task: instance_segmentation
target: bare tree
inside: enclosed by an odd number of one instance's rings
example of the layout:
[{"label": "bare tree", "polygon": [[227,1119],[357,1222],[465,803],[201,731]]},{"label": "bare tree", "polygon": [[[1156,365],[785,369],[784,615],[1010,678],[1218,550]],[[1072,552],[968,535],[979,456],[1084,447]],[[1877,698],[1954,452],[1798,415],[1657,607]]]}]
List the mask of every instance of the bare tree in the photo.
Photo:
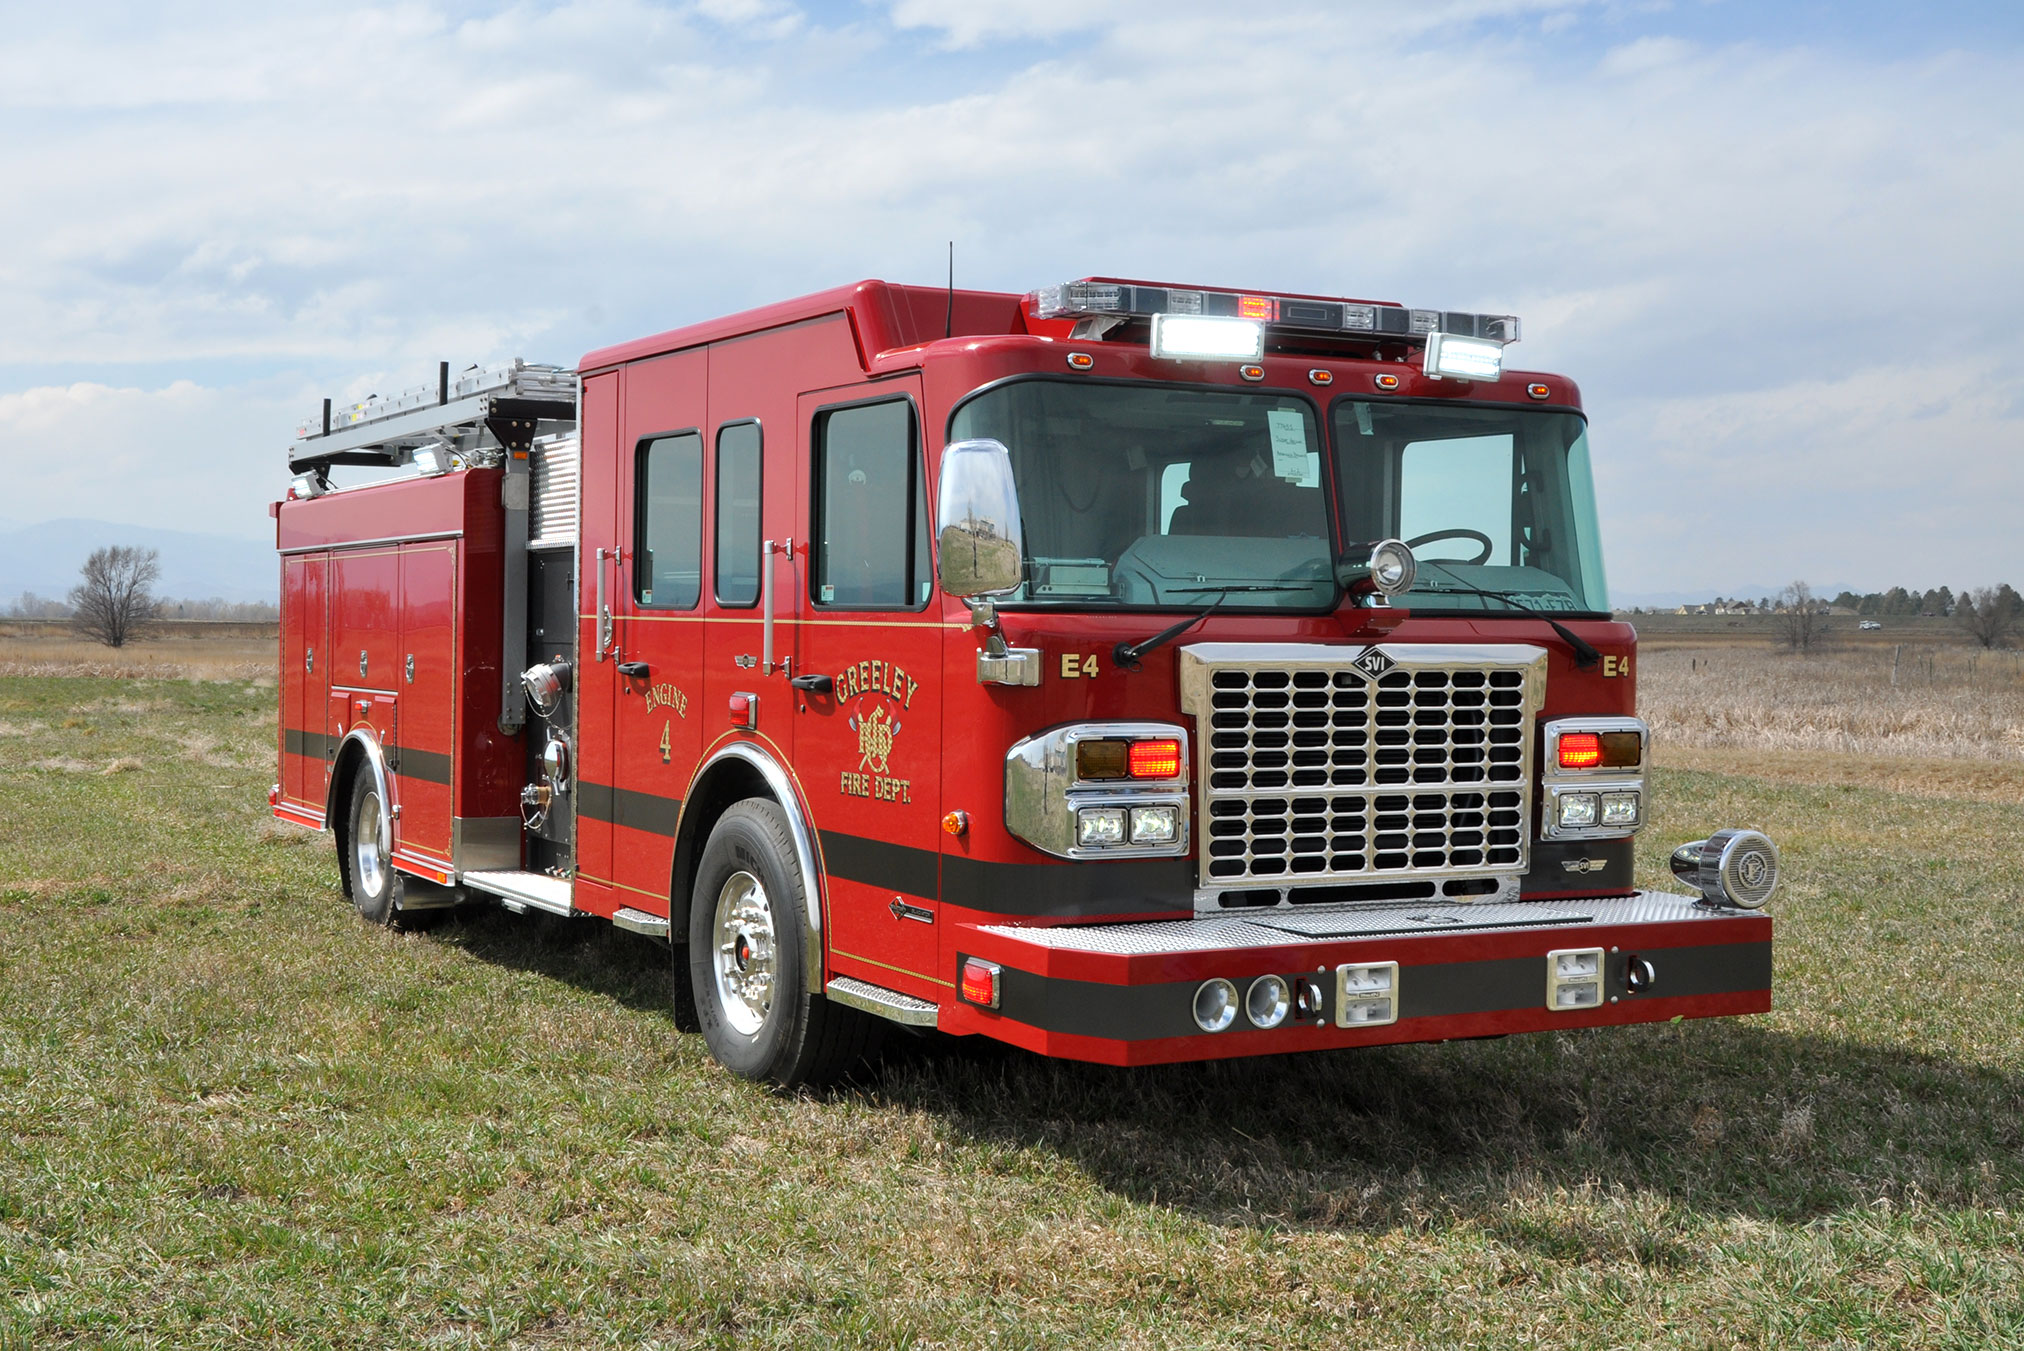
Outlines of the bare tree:
[{"label": "bare tree", "polygon": [[1774,631],[1782,642],[1793,651],[1806,652],[1819,643],[1825,635],[1822,620],[1823,603],[1815,597],[1806,581],[1795,581],[1781,591],[1777,599],[1779,608],[1774,612]]},{"label": "bare tree", "polygon": [[1999,587],[1983,587],[1961,593],[1956,605],[1955,618],[1972,639],[1986,650],[2005,646],[2018,624],[2015,609]]},{"label": "bare tree", "polygon": [[160,573],[158,550],[138,547],[110,546],[94,550],[82,567],[83,582],[71,591],[69,599],[75,615],[75,630],[81,635],[118,649],[137,636],[142,625],[155,614],[156,603],[150,591]]}]

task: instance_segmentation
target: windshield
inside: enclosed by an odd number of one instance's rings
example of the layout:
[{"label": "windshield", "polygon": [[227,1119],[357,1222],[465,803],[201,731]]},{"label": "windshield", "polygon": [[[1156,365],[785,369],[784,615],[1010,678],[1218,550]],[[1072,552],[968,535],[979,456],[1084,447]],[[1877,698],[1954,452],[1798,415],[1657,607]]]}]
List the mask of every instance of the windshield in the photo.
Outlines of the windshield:
[{"label": "windshield", "polygon": [[1026,582],[1006,602],[1070,607],[1193,608],[1330,607],[1337,599],[1321,470],[1321,440],[1311,404],[1288,395],[1031,379],[986,390],[963,405],[954,416],[949,439],[994,438],[1008,447],[1018,489],[1027,561]]},{"label": "windshield", "polygon": [[1417,611],[1461,610],[1514,611],[1499,595],[1536,610],[1607,613],[1608,606],[1584,421],[1575,414],[1539,409],[1345,400],[1333,412],[1334,441],[1342,482],[1346,541],[1374,541],[1393,536],[1407,541],[1419,563],[1418,580],[1395,604]]}]

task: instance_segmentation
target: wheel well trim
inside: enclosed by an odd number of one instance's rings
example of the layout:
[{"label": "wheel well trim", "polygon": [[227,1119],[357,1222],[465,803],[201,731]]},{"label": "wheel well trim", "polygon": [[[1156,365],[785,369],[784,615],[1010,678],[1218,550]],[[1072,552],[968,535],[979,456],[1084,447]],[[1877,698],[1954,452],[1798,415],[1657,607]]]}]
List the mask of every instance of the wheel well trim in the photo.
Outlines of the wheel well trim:
[{"label": "wheel well trim", "polygon": [[[735,741],[721,747],[706,760],[692,778],[689,800],[693,801],[696,791],[709,779],[714,768],[727,760],[739,760],[757,772],[786,816],[807,903],[803,908],[803,937],[809,958],[804,964],[804,986],[808,993],[822,993],[824,986],[823,910],[824,900],[814,838],[791,777],[776,760],[753,742]],[[698,855],[707,842],[698,837],[693,843]]]},{"label": "wheel well trim", "polygon": [[353,728],[341,741],[335,761],[338,772],[333,773],[326,794],[326,820],[332,822],[334,831],[349,832],[348,804],[339,804],[336,800],[339,785],[349,780],[343,771],[354,744],[370,770],[385,810],[390,845],[397,847],[398,823],[390,790],[391,781],[382,746],[369,728]]}]

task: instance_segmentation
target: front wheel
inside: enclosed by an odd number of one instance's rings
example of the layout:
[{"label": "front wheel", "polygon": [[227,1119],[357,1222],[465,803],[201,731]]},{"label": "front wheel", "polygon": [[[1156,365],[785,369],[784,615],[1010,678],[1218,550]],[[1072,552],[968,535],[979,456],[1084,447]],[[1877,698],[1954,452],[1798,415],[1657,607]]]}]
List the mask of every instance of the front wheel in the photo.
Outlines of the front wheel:
[{"label": "front wheel", "polygon": [[877,1029],[871,1018],[806,990],[808,965],[821,957],[806,950],[804,918],[812,901],[803,888],[785,812],[770,800],[749,800],[733,806],[718,821],[703,852],[691,895],[687,957],[697,1019],[712,1056],[736,1074],[786,1087],[832,1081],[868,1054]]}]

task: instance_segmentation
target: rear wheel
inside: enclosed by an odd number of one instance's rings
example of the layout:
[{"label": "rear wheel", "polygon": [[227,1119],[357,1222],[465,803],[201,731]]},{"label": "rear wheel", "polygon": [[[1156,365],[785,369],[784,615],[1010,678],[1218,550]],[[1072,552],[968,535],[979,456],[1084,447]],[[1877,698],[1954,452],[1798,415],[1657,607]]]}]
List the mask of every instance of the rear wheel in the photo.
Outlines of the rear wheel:
[{"label": "rear wheel", "polygon": [[813,900],[804,893],[785,813],[772,801],[750,800],[735,805],[718,821],[705,847],[691,895],[687,957],[697,1019],[711,1054],[735,1074],[788,1087],[832,1081],[868,1054],[879,1029],[872,1018],[806,990],[808,965],[821,957],[806,950],[804,919]]},{"label": "rear wheel", "polygon": [[400,906],[406,881],[391,863],[391,821],[375,777],[363,768],[356,776],[349,818],[349,832],[339,858],[346,888],[361,918],[371,924],[399,928],[418,927],[436,917],[440,911],[404,912]]}]

